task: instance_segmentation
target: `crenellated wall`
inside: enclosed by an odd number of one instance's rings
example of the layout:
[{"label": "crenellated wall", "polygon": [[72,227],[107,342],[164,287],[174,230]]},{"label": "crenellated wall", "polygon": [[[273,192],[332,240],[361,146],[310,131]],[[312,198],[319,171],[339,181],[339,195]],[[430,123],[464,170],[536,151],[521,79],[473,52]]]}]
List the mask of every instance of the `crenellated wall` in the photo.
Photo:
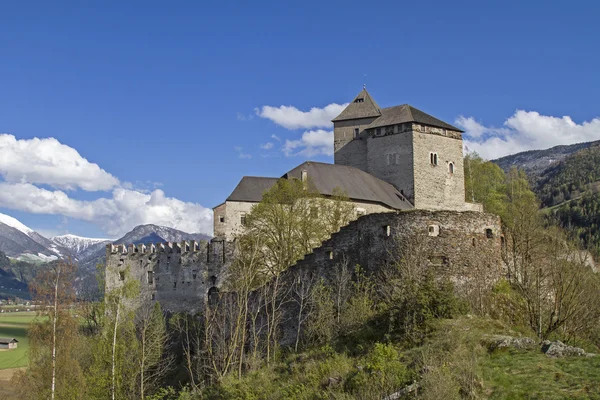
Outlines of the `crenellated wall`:
[{"label": "crenellated wall", "polygon": [[[411,210],[400,212],[389,212],[366,215],[352,222],[333,235],[283,274],[283,281],[293,282],[301,272],[330,279],[335,265],[345,261],[350,266],[360,265],[368,274],[375,274],[382,265],[393,262],[398,250],[415,238],[437,276],[446,277],[455,282],[458,289],[463,291],[476,277],[487,282],[494,282],[504,274],[501,257],[502,239],[500,219],[497,215],[475,212]],[[210,294],[221,286],[234,254],[234,242],[220,239],[214,239],[210,242],[185,241],[180,243],[164,243],[145,245],[107,245],[106,291],[122,285],[122,274],[128,268],[133,278],[141,282],[140,301],[159,301],[165,311],[195,313],[202,310]]]},{"label": "crenellated wall", "polygon": [[233,243],[222,240],[209,241],[185,241],[178,243],[170,242],[146,245],[142,244],[118,245],[109,244],[106,248],[106,292],[121,285],[125,270],[129,268],[130,275],[141,283],[140,301],[159,301],[164,310],[174,312],[185,311],[195,313],[202,309],[209,293],[221,285],[226,265],[230,262],[233,256]]}]

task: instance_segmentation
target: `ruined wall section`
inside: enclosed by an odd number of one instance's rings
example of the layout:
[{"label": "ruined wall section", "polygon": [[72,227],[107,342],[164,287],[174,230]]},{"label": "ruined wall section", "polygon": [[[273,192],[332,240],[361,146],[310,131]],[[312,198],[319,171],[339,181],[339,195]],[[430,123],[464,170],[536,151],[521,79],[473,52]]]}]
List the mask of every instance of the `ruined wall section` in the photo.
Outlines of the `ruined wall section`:
[{"label": "ruined wall section", "polygon": [[456,283],[458,287],[473,278],[479,278],[482,273],[488,275],[491,281],[496,280],[503,276],[504,270],[501,256],[502,242],[501,225],[500,218],[495,215],[476,212],[412,210],[411,211],[384,213],[364,216],[344,227],[311,253],[287,271],[285,275],[295,275],[301,270],[309,270],[321,277],[330,277],[335,265],[346,260],[349,266],[360,265],[368,273],[376,273],[381,265],[395,261],[399,248],[406,245],[410,239],[416,238],[428,256],[430,266],[435,270],[436,276],[447,277]]},{"label": "ruined wall section", "polygon": [[177,312],[184,311],[194,313],[202,310],[210,293],[216,291],[223,281],[226,268],[233,258],[233,243],[222,240],[213,240],[209,242],[184,241],[180,243],[139,244],[135,245],[106,245],[106,261],[105,286],[107,292],[122,285],[127,268],[132,278],[139,281],[141,292],[138,301],[158,301],[164,311]]}]

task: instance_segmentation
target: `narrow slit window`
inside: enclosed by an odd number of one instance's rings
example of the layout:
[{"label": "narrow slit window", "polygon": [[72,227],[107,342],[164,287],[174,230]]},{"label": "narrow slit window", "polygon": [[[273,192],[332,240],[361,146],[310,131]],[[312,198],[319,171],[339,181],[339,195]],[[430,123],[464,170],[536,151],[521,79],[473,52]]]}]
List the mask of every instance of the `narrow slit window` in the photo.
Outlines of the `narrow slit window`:
[{"label": "narrow slit window", "polygon": [[354,128],[354,138],[356,138],[359,134],[359,128]]},{"label": "narrow slit window", "polygon": [[451,161],[448,166],[448,169],[450,174],[454,174],[454,165]]},{"label": "narrow slit window", "polygon": [[154,282],[154,272],[152,271],[147,271],[147,279],[148,285],[152,285]]}]

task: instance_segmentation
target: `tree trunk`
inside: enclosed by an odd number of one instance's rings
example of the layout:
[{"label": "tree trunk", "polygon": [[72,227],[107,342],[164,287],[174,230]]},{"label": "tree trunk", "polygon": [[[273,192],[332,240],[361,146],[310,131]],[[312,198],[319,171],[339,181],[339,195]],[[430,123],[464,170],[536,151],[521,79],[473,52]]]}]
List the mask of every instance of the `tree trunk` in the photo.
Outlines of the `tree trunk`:
[{"label": "tree trunk", "polygon": [[120,311],[120,300],[117,304],[117,307],[114,328],[113,335],[112,358],[112,372],[111,376],[112,382],[112,400],[115,400],[115,381],[116,377],[115,370],[115,362],[116,348],[117,332],[118,322]]},{"label": "tree trunk", "polygon": [[56,374],[56,329],[58,314],[58,290],[60,275],[60,266],[57,271],[57,275],[54,287],[54,309],[53,328],[52,341],[53,339],[52,352],[52,371],[51,394],[51,399],[54,400],[55,396]]}]

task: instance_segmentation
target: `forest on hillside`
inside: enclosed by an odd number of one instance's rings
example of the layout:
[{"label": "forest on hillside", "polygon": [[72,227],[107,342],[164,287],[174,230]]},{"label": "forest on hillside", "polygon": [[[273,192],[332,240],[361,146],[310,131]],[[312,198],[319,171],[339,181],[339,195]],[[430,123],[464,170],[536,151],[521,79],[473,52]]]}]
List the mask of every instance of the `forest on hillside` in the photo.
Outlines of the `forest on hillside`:
[{"label": "forest on hillside", "polygon": [[584,246],[590,250],[596,258],[600,256],[600,145],[595,145],[572,154],[560,162],[542,172],[533,184],[533,189],[540,199],[549,223],[555,224],[563,228]]}]

